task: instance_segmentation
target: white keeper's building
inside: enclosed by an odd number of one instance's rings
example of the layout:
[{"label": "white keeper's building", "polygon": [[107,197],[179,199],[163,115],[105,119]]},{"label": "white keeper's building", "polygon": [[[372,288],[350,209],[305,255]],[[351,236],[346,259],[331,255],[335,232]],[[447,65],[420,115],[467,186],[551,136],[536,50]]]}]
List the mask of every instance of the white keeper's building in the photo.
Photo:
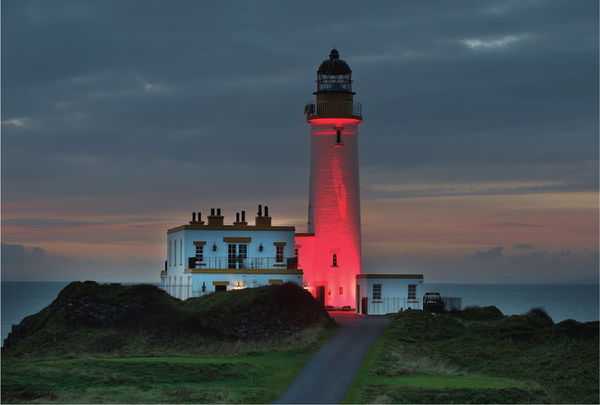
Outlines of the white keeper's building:
[{"label": "white keeper's building", "polygon": [[260,206],[253,225],[246,222],[245,211],[236,214],[236,221],[226,226],[220,209],[212,209],[206,224],[201,218],[201,214],[193,213],[190,223],[167,230],[167,258],[164,269],[161,273],[161,288],[176,298],[183,299],[201,296],[207,293],[290,282],[303,286],[303,271],[297,268],[297,258],[295,254],[295,226],[273,226],[267,207]]}]

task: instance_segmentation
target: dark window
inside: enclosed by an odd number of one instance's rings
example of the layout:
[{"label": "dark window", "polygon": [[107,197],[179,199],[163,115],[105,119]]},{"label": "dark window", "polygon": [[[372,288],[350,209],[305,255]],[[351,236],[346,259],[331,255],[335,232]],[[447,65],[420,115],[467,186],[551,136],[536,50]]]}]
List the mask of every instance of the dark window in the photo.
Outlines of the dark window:
[{"label": "dark window", "polygon": [[338,265],[337,254],[333,254],[332,259],[332,267],[338,267]]},{"label": "dark window", "polygon": [[413,300],[416,299],[416,285],[408,285],[408,298],[409,300]]},{"label": "dark window", "polygon": [[339,294],[342,295],[343,295],[343,287],[339,287]]},{"label": "dark window", "polygon": [[235,269],[237,266],[237,245],[235,244],[228,244],[228,268],[231,269]]},{"label": "dark window", "polygon": [[195,253],[196,261],[198,263],[204,262],[204,245],[198,244],[194,246],[196,251]]},{"label": "dark window", "polygon": [[373,292],[373,299],[377,299],[377,300],[381,299],[381,284],[373,284],[372,288]]},{"label": "dark window", "polygon": [[284,247],[282,246],[276,246],[276,262],[279,263],[283,262],[283,251]]},{"label": "dark window", "polygon": [[227,291],[227,286],[225,285],[215,285],[215,291]]}]

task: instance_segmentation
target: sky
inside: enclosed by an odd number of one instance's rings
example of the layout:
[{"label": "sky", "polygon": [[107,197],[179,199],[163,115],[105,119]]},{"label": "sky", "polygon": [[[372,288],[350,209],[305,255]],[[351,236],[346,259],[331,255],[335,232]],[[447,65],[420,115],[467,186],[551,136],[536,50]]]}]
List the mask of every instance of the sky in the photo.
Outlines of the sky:
[{"label": "sky", "polygon": [[166,229],[188,222],[192,211],[221,207],[229,223],[237,210],[255,211],[257,204],[268,204],[275,223],[294,225],[300,233],[306,230],[310,138],[302,109],[313,97],[317,68],[335,46],[353,70],[355,100],[362,102],[364,121],[360,129],[363,272],[421,272],[430,283],[589,283],[598,281],[598,3],[594,0],[375,1],[265,1],[3,0],[2,5],[1,82],[2,280],[39,280],[158,281],[166,253]]}]

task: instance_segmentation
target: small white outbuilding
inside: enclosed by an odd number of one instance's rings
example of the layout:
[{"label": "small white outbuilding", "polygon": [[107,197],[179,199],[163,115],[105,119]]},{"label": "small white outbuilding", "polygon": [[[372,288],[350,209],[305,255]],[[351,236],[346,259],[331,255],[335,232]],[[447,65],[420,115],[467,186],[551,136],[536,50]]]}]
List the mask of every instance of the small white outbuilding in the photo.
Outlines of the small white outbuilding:
[{"label": "small white outbuilding", "polygon": [[356,279],[356,312],[365,315],[381,315],[399,312],[408,309],[421,309],[422,305],[421,298],[424,292],[422,290],[423,274],[357,274]]}]

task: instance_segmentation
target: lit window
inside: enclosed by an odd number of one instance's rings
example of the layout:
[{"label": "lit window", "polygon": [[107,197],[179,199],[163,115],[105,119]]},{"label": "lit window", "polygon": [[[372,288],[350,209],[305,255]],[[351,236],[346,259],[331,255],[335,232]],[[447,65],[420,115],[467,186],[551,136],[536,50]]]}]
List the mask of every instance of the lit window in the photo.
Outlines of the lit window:
[{"label": "lit window", "polygon": [[332,259],[332,267],[338,267],[338,265],[337,254],[333,254]]},{"label": "lit window", "polygon": [[283,251],[284,247],[282,246],[276,246],[276,262],[279,263],[283,262]]},{"label": "lit window", "polygon": [[411,284],[409,285],[408,286],[408,298],[409,300],[413,300],[416,299],[416,285]]},{"label": "lit window", "polygon": [[381,299],[381,284],[373,284],[372,288],[373,292],[373,299]]}]

